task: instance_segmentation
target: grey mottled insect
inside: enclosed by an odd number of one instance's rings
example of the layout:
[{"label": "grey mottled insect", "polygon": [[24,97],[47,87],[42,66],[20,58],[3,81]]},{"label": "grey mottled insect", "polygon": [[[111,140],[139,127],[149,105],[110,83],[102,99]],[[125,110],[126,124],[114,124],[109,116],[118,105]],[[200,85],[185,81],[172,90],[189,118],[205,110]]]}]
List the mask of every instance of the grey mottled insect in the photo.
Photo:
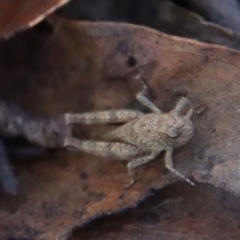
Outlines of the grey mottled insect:
[{"label": "grey mottled insect", "polygon": [[96,112],[91,113],[73,114],[69,113],[65,114],[65,123],[68,124],[80,123],[85,124],[96,124],[119,123],[124,124],[107,133],[102,136],[105,141],[94,141],[80,140],[69,135],[65,140],[64,145],[74,147],[82,151],[105,157],[113,157],[123,161],[128,161],[127,167],[131,177],[131,181],[128,186],[132,185],[134,181],[133,169],[141,166],[153,160],[161,151],[166,151],[165,158],[165,166],[172,172],[192,185],[194,185],[194,183],[177,171],[173,166],[172,155],[173,149],[185,145],[192,138],[194,131],[194,126],[190,118],[191,118],[193,111],[192,107],[185,115],[181,113],[185,107],[190,104],[189,100],[184,97],[181,98],[174,109],[168,113],[164,113],[145,97],[146,86],[137,96],[138,101],[150,109],[153,113],[145,114],[139,111],[129,110],[115,110]]}]

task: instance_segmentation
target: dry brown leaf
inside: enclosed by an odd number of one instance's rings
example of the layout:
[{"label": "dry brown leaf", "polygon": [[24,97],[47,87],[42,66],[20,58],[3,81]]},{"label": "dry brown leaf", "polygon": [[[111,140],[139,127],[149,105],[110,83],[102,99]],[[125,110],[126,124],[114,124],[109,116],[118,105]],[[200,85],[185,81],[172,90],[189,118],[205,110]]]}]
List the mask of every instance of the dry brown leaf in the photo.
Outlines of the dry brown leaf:
[{"label": "dry brown leaf", "polygon": [[176,184],[162,190],[153,197],[142,204],[136,209],[115,216],[105,217],[92,223],[87,226],[75,231],[69,240],[79,240],[83,239],[94,240],[122,240],[129,239],[174,240],[211,240],[215,239],[220,240],[234,240],[239,239],[240,235],[239,225],[240,223],[239,214],[240,210],[239,205],[239,199],[235,197],[231,194],[209,185],[201,184],[196,188],[192,188],[189,186],[180,184]]},{"label": "dry brown leaf", "polygon": [[[239,111],[239,85],[238,80],[240,65],[240,56],[239,52],[215,45],[210,45],[166,35],[150,29],[127,24],[107,23],[70,22],[55,18],[53,33],[32,30],[0,45],[1,97],[16,102],[25,110],[46,117],[55,116],[65,112],[79,112],[127,108],[134,102],[136,93],[140,90],[141,85],[135,77],[142,70],[150,91],[151,99],[164,111],[170,111],[181,96],[186,96],[192,101],[195,111],[194,122],[196,126],[196,133],[189,145],[176,150],[174,154],[175,167],[186,175],[192,174],[196,181],[209,183],[227,190],[239,196],[240,191],[238,182],[239,172],[238,134],[240,130],[238,125]],[[0,229],[0,238],[5,238],[66,239],[72,229],[104,214],[110,214],[134,206],[150,193],[149,188],[159,189],[175,181],[179,180],[164,169],[163,154],[151,164],[138,170],[138,183],[128,190],[123,187],[130,179],[123,163],[100,158],[85,154],[59,150],[43,159],[31,162],[25,161],[16,165],[22,188],[18,197],[1,196]],[[88,135],[80,131],[81,138]]]},{"label": "dry brown leaf", "polygon": [[[103,21],[115,21],[128,22],[148,26],[168,34],[190,38],[209,43],[213,43],[227,46],[236,49],[240,49],[240,36],[236,30],[239,26],[238,21],[239,16],[237,16],[238,10],[237,6],[239,5],[236,0],[224,1],[215,0],[191,1],[185,0],[177,1],[165,0],[157,1],[153,0],[147,1],[139,1],[133,0],[125,2],[126,1],[108,0],[96,0],[92,2],[86,1],[73,0],[71,3],[64,7],[59,11],[64,16],[68,18],[78,20]],[[180,3],[187,5],[189,9],[179,6]],[[233,15],[227,14],[234,8]],[[213,19],[216,13],[218,19]],[[214,6],[217,10],[214,11]],[[96,9],[98,10],[96,14]],[[221,24],[223,22],[226,24]]]},{"label": "dry brown leaf", "polygon": [[16,32],[29,28],[35,25],[55,10],[70,0],[49,0],[45,1],[37,0],[20,0],[16,1],[2,0],[0,2],[1,15],[0,13],[0,38],[7,38],[11,36]]}]

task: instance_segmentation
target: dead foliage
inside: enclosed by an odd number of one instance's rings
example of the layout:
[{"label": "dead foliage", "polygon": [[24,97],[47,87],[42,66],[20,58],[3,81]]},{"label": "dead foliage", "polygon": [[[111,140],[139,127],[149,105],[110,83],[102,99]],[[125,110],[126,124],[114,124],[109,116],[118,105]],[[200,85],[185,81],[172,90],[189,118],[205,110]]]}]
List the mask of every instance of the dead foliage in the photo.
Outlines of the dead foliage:
[{"label": "dead foliage", "polygon": [[[188,145],[175,151],[173,158],[176,168],[186,175],[191,176],[197,185],[196,189],[203,185],[199,182],[210,183],[239,197],[238,172],[239,164],[238,143],[239,87],[238,80],[240,65],[240,54],[236,51],[223,47],[166,35],[148,28],[118,23],[95,23],[68,21],[59,18],[51,19],[52,32],[36,29],[19,35],[0,45],[1,96],[6,101],[16,102],[25,111],[37,116],[48,118],[60,116],[65,112],[81,112],[112,109],[139,108],[135,101],[135,96],[141,87],[136,77],[141,70],[149,88],[150,98],[164,111],[170,111],[181,96],[185,96],[191,100],[195,110],[193,119],[196,129],[194,137]],[[135,206],[151,193],[150,189],[158,189],[180,180],[165,170],[161,155],[152,163],[138,170],[138,182],[131,188],[126,190],[124,186],[130,180],[124,163],[96,157],[89,154],[68,151],[64,148],[53,151],[47,151],[43,157],[15,161],[14,166],[21,185],[18,196],[1,196],[0,238],[66,239],[73,229],[103,215],[109,215]],[[94,134],[106,130],[98,127],[88,129],[79,127],[75,133],[81,138],[91,138]],[[208,190],[204,190],[202,194],[208,194]],[[189,229],[187,224],[183,229]],[[209,204],[208,209],[213,205]]]}]

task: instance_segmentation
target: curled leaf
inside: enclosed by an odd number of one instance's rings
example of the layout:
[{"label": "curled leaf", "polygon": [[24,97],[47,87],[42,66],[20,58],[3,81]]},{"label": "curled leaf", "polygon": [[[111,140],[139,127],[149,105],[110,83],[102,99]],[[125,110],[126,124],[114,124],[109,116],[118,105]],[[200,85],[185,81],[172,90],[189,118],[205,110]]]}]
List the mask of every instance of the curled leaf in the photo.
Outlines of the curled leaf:
[{"label": "curled leaf", "polygon": [[46,1],[36,0],[22,0],[16,1],[2,0],[0,3],[1,14],[0,17],[0,37],[4,38],[8,38],[16,32],[29,28],[33,26],[39,22],[56,9],[64,4],[70,0],[50,0]]}]

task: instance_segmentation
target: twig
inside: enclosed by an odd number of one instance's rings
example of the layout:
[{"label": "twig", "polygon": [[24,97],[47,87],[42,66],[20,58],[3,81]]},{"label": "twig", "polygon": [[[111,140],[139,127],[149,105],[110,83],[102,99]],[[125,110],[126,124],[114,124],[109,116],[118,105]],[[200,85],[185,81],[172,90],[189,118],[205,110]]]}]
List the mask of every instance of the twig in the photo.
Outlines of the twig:
[{"label": "twig", "polygon": [[[51,118],[49,119],[35,116],[26,113],[15,105],[11,105],[4,102],[0,100],[0,136],[9,138],[16,137],[23,137],[31,143],[46,148],[56,148],[63,147],[63,142],[66,137],[70,131],[70,127],[64,124],[61,118]],[[15,176],[7,156],[5,147],[2,141],[0,139],[0,180],[4,192],[13,195],[18,193],[18,181]]]},{"label": "twig", "polygon": [[0,141],[0,181],[2,184],[3,191],[8,194],[15,195],[13,194],[17,194],[19,186],[18,181],[14,174],[11,166],[8,159],[6,154],[5,147],[2,141]]},{"label": "twig", "polygon": [[22,110],[14,105],[9,105],[2,101],[0,101],[0,134],[6,137],[15,137],[19,136],[23,137],[32,143],[43,147],[52,148],[57,148],[63,146],[63,141],[70,131],[70,128],[63,122],[61,118],[50,118],[50,119],[34,116],[26,113]]}]

